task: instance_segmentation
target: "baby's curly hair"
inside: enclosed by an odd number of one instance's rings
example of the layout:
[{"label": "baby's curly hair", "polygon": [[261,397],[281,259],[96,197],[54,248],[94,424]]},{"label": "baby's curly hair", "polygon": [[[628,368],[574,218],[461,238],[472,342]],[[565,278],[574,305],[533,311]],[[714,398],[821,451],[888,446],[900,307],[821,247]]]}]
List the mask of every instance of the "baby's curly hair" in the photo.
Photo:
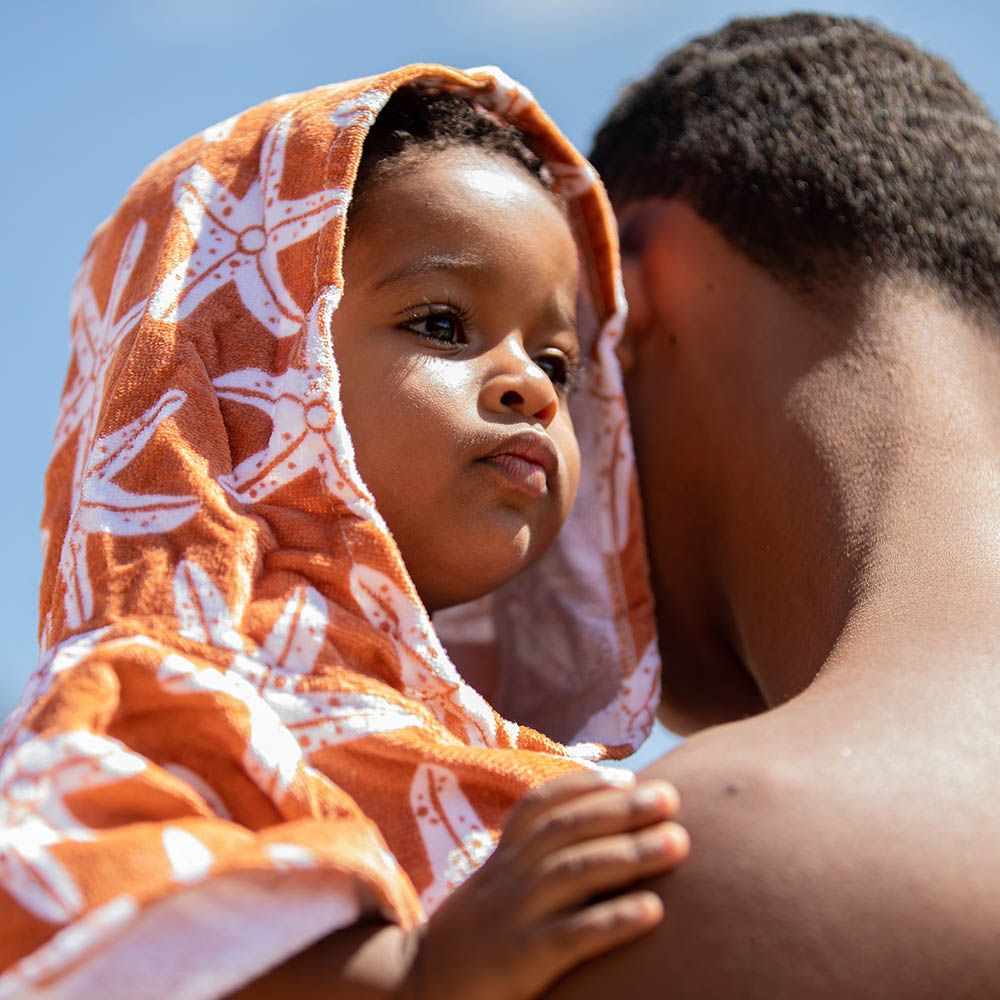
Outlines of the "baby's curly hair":
[{"label": "baby's curly hair", "polygon": [[529,148],[527,137],[516,128],[502,123],[464,98],[445,91],[433,91],[413,86],[404,86],[393,93],[375,120],[365,140],[352,200],[352,211],[362,205],[375,180],[395,168],[407,152],[441,150],[457,146],[470,146],[506,157],[522,167],[548,191],[553,189],[542,159]]},{"label": "baby's curly hair", "polygon": [[669,54],[648,76],[629,87],[598,131],[591,156],[617,206],[650,196],[683,198],[747,257],[782,279],[807,290],[835,288],[846,279],[880,273],[918,273],[962,303],[1000,320],[1000,131],[981,102],[948,64],[877,26],[861,20],[811,14],[794,14],[782,17],[738,20]]}]

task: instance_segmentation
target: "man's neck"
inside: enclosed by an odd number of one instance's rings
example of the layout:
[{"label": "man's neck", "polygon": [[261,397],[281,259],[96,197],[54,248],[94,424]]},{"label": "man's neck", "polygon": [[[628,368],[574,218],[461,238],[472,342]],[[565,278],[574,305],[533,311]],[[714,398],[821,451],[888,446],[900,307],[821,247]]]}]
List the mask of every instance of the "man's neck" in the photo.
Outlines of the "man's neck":
[{"label": "man's neck", "polygon": [[[773,462],[766,496],[783,498],[760,512],[749,543],[731,545],[725,571],[732,625],[731,644],[771,707],[807,688],[821,672],[833,681],[839,671],[864,669],[876,649],[917,650],[944,642],[958,655],[987,643],[1000,656],[1000,426],[995,404],[1000,395],[1000,348],[995,331],[987,331],[931,295],[888,285],[871,291],[853,331],[793,385],[783,402],[789,420],[771,426],[784,428],[787,437],[771,441],[772,454],[793,459]],[[746,510],[735,512],[747,537]]]}]

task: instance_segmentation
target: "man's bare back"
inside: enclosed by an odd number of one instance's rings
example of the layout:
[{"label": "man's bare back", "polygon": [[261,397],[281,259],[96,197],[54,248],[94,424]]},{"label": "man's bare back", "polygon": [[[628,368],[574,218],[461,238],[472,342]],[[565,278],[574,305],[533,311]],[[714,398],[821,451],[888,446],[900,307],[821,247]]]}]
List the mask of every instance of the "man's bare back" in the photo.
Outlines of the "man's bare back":
[{"label": "man's bare back", "polygon": [[816,692],[762,716],[706,732],[646,771],[646,777],[669,778],[682,792],[681,816],[695,848],[684,866],[655,885],[664,902],[665,918],[653,934],[574,973],[552,995],[558,997],[609,997],[627,981],[630,997],[893,998],[992,997],[1000,992],[1000,906],[995,891],[1000,882],[1000,814],[995,793],[1000,773],[996,720],[983,707],[1000,700],[1000,681],[988,665],[942,663],[942,670],[884,677],[885,681]]}]

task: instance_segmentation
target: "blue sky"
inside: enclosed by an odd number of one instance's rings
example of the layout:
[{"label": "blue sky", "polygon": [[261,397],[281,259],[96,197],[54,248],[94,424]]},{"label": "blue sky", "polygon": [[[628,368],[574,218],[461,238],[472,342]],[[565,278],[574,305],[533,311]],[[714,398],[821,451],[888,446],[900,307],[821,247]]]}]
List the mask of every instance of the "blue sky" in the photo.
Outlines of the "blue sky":
[{"label": "blue sky", "polygon": [[[710,0],[509,0],[490,2],[290,0],[122,0],[46,3],[9,0],[0,15],[5,50],[0,65],[4,137],[0,159],[0,207],[9,234],[0,244],[0,286],[6,313],[0,422],[7,434],[0,513],[5,532],[0,590],[0,715],[11,709],[36,658],[35,625],[40,553],[37,528],[44,474],[68,352],[66,305],[76,265],[93,228],[111,211],[145,163],[200,128],[276,94],[363,75],[419,60],[467,66],[494,62],[530,86],[567,135],[583,147],[622,84],[651,67],[660,53],[737,15],[785,12],[786,5],[723,3]],[[822,9],[874,18],[953,62],[996,114],[1000,112],[999,5],[989,0],[885,0],[866,4],[829,2]]]}]

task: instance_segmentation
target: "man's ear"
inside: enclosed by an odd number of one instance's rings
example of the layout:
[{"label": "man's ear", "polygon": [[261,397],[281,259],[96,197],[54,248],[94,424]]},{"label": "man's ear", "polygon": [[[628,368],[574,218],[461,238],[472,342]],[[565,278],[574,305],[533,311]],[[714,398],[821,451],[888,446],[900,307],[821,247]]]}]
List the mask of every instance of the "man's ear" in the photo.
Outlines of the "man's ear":
[{"label": "man's ear", "polygon": [[622,370],[626,373],[634,366],[641,341],[649,335],[654,322],[653,303],[647,283],[649,270],[645,259],[649,249],[650,240],[660,220],[665,202],[661,199],[645,199],[622,206],[618,211],[618,220],[622,259],[622,276],[628,307],[628,322],[617,351]]},{"label": "man's ear", "polygon": [[631,256],[622,260],[622,276],[628,308],[628,316],[624,332],[616,351],[623,373],[627,374],[635,364],[638,341],[648,335],[651,319],[651,310],[640,256]]}]

